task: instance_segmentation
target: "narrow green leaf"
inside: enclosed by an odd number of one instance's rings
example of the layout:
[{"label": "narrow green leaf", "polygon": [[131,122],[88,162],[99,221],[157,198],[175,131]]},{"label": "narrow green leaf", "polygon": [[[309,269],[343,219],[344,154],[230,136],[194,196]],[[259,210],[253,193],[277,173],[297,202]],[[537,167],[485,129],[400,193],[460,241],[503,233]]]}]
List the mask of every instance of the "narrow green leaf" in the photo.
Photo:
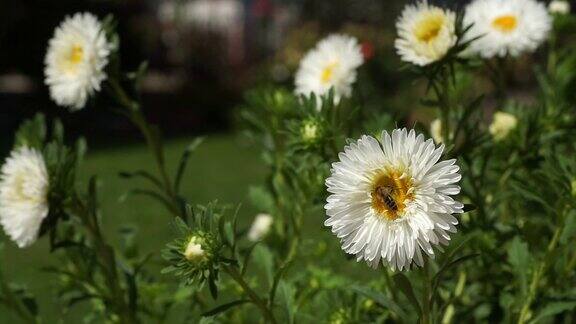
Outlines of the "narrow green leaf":
[{"label": "narrow green leaf", "polygon": [[422,314],[422,310],[409,279],[402,273],[397,274],[392,277],[394,281],[398,287],[412,305],[418,314]]},{"label": "narrow green leaf", "polygon": [[234,307],[250,302],[249,300],[241,299],[242,300],[237,300],[232,302],[226,303],[216,307],[206,312],[202,313],[202,316],[205,317],[213,316],[226,311]]}]

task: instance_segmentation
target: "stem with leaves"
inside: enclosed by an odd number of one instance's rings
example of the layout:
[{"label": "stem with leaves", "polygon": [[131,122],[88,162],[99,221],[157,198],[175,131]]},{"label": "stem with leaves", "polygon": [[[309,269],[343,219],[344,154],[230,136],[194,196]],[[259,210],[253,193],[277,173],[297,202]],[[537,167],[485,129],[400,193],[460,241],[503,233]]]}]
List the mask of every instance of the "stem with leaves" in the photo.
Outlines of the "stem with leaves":
[{"label": "stem with leaves", "polygon": [[274,315],[271,309],[269,309],[265,300],[258,296],[258,295],[248,284],[244,279],[241,273],[233,266],[225,266],[224,269],[230,276],[231,278],[239,284],[250,299],[260,310],[263,316],[268,323],[277,323]]},{"label": "stem with leaves", "polygon": [[108,299],[113,311],[119,318],[122,323],[132,324],[139,323],[136,313],[136,309],[129,306],[125,298],[127,295],[120,282],[117,269],[117,263],[114,250],[106,241],[101,231],[96,208],[95,180],[92,179],[90,185],[90,197],[88,202],[85,202],[77,196],[72,199],[71,210],[79,219],[86,229],[94,248],[94,251],[98,259],[98,263],[101,268],[105,283],[110,294],[107,298]]},{"label": "stem with leaves", "polygon": [[534,272],[532,278],[530,285],[528,294],[521,309],[517,324],[523,324],[527,322],[529,318],[531,304],[535,300],[540,284],[541,279],[544,276],[549,265],[550,258],[552,254],[557,246],[558,242],[564,226],[560,224],[555,231],[551,240],[548,245],[546,254],[537,267]]},{"label": "stem with leaves", "polygon": [[140,131],[143,135],[147,144],[150,149],[155,160],[156,164],[161,180],[161,188],[168,199],[168,207],[175,216],[180,217],[182,208],[176,191],[177,189],[173,183],[168,173],[165,162],[165,158],[160,136],[160,130],[155,126],[150,124],[143,113],[139,102],[131,98],[128,94],[122,87],[117,79],[111,78],[108,81],[112,95],[125,110],[121,111]]}]

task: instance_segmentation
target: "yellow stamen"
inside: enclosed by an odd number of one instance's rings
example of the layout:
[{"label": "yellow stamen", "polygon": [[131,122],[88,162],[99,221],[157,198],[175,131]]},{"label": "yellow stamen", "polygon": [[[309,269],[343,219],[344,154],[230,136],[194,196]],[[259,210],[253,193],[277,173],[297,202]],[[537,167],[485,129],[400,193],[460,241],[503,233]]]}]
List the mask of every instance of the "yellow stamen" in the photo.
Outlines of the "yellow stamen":
[{"label": "yellow stamen", "polygon": [[334,73],[334,69],[338,66],[339,63],[338,62],[334,62],[329,64],[328,64],[323,70],[321,74],[321,83],[325,85],[329,83],[330,83]]},{"label": "yellow stamen", "polygon": [[391,221],[398,219],[403,215],[407,202],[415,198],[412,190],[410,190],[413,186],[411,177],[398,170],[392,170],[384,169],[376,176],[372,186],[371,196],[372,200],[372,208],[381,216]]},{"label": "yellow stamen", "polygon": [[77,45],[75,45],[70,52],[69,58],[68,59],[71,64],[75,65],[79,63],[80,63],[83,58],[84,54],[84,51],[82,47]]},{"label": "yellow stamen", "polygon": [[517,19],[515,16],[511,15],[504,15],[496,18],[492,21],[492,26],[500,31],[504,33],[508,33],[513,31],[517,26]]},{"label": "yellow stamen", "polygon": [[414,34],[419,41],[426,42],[430,42],[434,40],[439,34],[443,26],[445,21],[445,15],[441,12],[433,12],[428,14],[422,19],[417,23],[414,29]]}]

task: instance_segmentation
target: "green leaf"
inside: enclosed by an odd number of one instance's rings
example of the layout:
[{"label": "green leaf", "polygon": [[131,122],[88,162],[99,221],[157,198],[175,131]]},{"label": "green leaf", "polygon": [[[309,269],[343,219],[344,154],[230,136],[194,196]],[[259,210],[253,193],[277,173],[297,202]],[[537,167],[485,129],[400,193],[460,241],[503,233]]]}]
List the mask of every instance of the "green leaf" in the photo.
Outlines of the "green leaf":
[{"label": "green leaf", "polygon": [[270,290],[269,297],[269,305],[273,306],[277,288],[279,284],[283,274],[288,268],[291,264],[291,262],[288,262],[282,266],[277,272],[274,278],[272,286]]},{"label": "green leaf", "polygon": [[398,287],[412,305],[418,314],[422,314],[422,310],[409,279],[402,273],[397,274],[392,277],[394,281]]},{"label": "green leaf", "polygon": [[463,213],[468,213],[466,212],[474,211],[477,207],[475,205],[471,204],[464,204]]},{"label": "green leaf", "polygon": [[263,245],[258,245],[253,252],[254,256],[254,260],[259,267],[261,268],[264,273],[267,282],[269,287],[271,287],[273,283],[273,279],[274,275],[273,270],[273,255],[267,247]]},{"label": "green leaf", "polygon": [[194,139],[188,146],[184,151],[180,159],[179,166],[177,170],[175,179],[174,188],[175,192],[178,193],[180,189],[180,184],[184,174],[190,156],[204,140],[204,138],[200,137]]},{"label": "green leaf", "polygon": [[528,281],[528,277],[531,264],[532,264],[528,244],[522,240],[518,235],[512,241],[508,247],[507,252],[508,258],[508,262],[512,267],[513,272],[519,277],[523,294],[524,293],[527,293]]},{"label": "green leaf", "polygon": [[249,188],[249,196],[250,200],[255,207],[259,210],[264,212],[273,213],[275,204],[273,196],[267,191],[262,187],[253,186]]},{"label": "green leaf", "polygon": [[202,313],[202,316],[205,317],[213,316],[226,311],[234,307],[250,302],[249,300],[241,299],[242,300],[237,300],[232,302],[226,303],[216,307],[206,312]]},{"label": "green leaf", "polygon": [[561,244],[565,244],[569,242],[575,235],[576,237],[576,212],[571,212],[566,216],[564,228],[559,239]]},{"label": "green leaf", "polygon": [[[391,311],[401,318],[406,318],[406,313],[392,300],[382,293],[378,292],[366,287],[355,285],[351,287],[351,290],[363,296],[372,300],[381,306]],[[389,287],[390,289],[394,289],[394,287]]]},{"label": "green leaf", "polygon": [[545,306],[541,309],[530,323],[533,324],[540,323],[541,320],[547,317],[553,316],[576,308],[576,302],[572,301],[570,302],[554,302],[549,304]]}]

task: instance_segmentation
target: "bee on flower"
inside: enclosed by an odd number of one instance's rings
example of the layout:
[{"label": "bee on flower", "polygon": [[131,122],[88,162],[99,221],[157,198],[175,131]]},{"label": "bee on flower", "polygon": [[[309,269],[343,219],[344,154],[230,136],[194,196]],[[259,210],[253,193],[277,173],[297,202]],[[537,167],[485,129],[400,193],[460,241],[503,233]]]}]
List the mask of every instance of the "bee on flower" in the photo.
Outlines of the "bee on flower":
[{"label": "bee on flower", "polygon": [[339,155],[339,161],[332,164],[331,176],[325,181],[330,195],[325,206],[327,217],[325,223],[341,241],[342,249],[347,253],[356,255],[357,262],[363,260],[376,269],[380,263],[399,270],[409,269],[414,264],[420,266],[424,265],[424,256],[434,257],[434,246],[447,245],[450,239],[450,233],[455,233],[458,220],[452,215],[463,212],[464,205],[451,197],[460,193],[458,182],[462,179],[455,159],[440,161],[445,146],[436,147],[432,139],[425,140],[423,135],[416,135],[415,130],[397,129],[390,134],[384,130],[379,140],[371,136],[365,136],[345,147]]},{"label": "bee on flower", "polygon": [[107,38],[102,24],[97,17],[89,13],[76,13],[75,15],[68,17],[56,28],[53,36],[49,43],[47,53],[45,57],[45,83],[49,88],[51,98],[59,105],[74,111],[84,108],[88,100],[93,94],[101,89],[101,84],[107,76],[104,70],[108,63],[110,54],[113,48],[112,44]]},{"label": "bee on flower", "polygon": [[398,35],[395,41],[395,48],[402,61],[414,64],[420,66],[425,66],[438,61],[442,59],[457,42],[456,27],[456,15],[454,12],[431,5],[426,1],[421,1],[414,5],[410,5],[406,6],[396,23]]},{"label": "bee on flower", "polygon": [[465,36],[471,39],[477,38],[469,46],[469,54],[478,55],[484,58],[511,56],[515,57],[523,53],[533,52],[547,37],[551,27],[552,20],[544,4],[533,0],[475,0],[465,8],[464,26],[472,26]]},{"label": "bee on flower", "polygon": [[295,94],[308,96],[312,94],[316,95],[317,97],[325,95],[333,88],[334,93],[334,99],[337,103],[342,98],[350,97],[352,93],[352,86],[356,80],[358,67],[362,65],[364,61],[361,47],[356,38],[345,35],[333,34],[320,41],[315,48],[309,51],[300,62],[300,65],[295,77]]}]

